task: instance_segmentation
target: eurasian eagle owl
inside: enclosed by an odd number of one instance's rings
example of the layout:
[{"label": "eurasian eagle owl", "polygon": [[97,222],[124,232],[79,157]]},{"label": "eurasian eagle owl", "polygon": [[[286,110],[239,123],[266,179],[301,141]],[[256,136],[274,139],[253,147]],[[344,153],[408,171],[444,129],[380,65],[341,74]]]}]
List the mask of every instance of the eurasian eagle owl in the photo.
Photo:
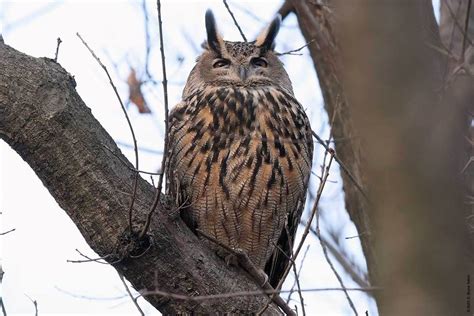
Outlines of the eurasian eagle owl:
[{"label": "eurasian eagle owl", "polygon": [[296,231],[304,205],[305,197],[312,164],[313,143],[310,125],[303,109],[294,96],[290,79],[274,50],[274,42],[282,19],[278,17],[252,42],[232,42],[223,40],[217,29],[213,13],[208,10],[205,17],[207,36],[204,52],[200,55],[187,80],[180,103],[170,113],[168,180],[168,191],[181,207],[181,214],[187,224],[204,232],[230,247],[243,249],[255,265],[266,272],[274,286],[280,278],[288,262]]}]

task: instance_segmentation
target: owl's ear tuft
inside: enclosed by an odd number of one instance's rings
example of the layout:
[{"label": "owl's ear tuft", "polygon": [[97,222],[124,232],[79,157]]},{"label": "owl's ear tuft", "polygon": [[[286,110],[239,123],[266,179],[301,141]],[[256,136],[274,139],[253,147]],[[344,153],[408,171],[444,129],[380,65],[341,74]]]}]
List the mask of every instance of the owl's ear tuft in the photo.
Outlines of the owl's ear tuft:
[{"label": "owl's ear tuft", "polygon": [[263,30],[257,37],[256,42],[255,40],[255,45],[261,48],[262,52],[263,53],[267,52],[265,51],[273,50],[275,46],[274,43],[275,38],[279,31],[281,23],[281,15],[278,14],[266,29]]},{"label": "owl's ear tuft", "polygon": [[213,14],[211,10],[209,8],[206,12],[205,17],[205,22],[207,34],[207,46],[221,56],[224,43],[222,36],[219,33],[216,26],[216,22]]}]

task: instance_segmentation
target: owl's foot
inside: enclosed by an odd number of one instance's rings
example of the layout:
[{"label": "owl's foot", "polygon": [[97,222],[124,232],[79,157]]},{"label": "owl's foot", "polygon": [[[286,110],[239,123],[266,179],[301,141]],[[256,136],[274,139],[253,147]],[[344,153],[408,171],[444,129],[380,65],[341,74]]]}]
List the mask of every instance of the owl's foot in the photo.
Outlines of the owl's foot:
[{"label": "owl's foot", "polygon": [[224,258],[227,265],[228,266],[238,266],[238,260],[235,254],[229,254]]},{"label": "owl's foot", "polygon": [[224,249],[217,249],[216,252],[217,256],[221,258],[226,262],[227,266],[238,266],[238,259],[235,253],[229,253],[229,251]]},{"label": "owl's foot", "polygon": [[263,269],[258,269],[259,274],[259,278],[258,279],[263,281],[263,284],[262,282],[261,286],[263,289],[264,287],[268,282],[269,278],[267,274],[265,273]]}]

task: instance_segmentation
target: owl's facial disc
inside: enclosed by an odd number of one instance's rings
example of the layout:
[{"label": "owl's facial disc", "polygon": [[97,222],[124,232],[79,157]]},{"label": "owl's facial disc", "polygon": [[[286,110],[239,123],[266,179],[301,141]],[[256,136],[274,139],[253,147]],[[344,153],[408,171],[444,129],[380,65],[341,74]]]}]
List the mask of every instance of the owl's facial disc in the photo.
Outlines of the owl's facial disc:
[{"label": "owl's facial disc", "polygon": [[268,81],[267,68],[269,64],[268,60],[264,57],[254,56],[250,56],[243,58],[215,58],[212,62],[213,73],[222,80],[239,84],[243,84],[250,82],[258,83],[260,81]]}]

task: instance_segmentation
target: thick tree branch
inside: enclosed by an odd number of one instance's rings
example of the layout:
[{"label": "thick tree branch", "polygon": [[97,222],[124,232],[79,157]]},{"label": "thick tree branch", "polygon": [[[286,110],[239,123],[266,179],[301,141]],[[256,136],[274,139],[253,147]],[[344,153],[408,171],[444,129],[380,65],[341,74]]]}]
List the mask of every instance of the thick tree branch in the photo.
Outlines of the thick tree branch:
[{"label": "thick tree branch", "polygon": [[[128,232],[128,208],[131,196],[122,192],[129,192],[134,179],[133,167],[124,165],[124,158],[112,139],[94,118],[75,90],[75,81],[61,66],[50,59],[29,57],[0,42],[0,137],[10,145],[31,167],[58,203],[72,219],[90,246],[102,257],[111,262],[121,259],[113,266],[131,282],[135,289],[141,291],[159,291],[191,296],[198,296],[247,291],[259,291],[260,287],[238,267],[227,267],[223,261],[201,244],[199,240],[180,220],[169,215],[174,213],[159,206],[152,220],[147,238],[139,240]],[[146,295],[148,301],[163,313],[170,314],[195,312],[207,314],[226,311],[235,313],[256,312],[268,299],[263,296],[229,297],[220,300],[198,301],[179,301],[170,296]],[[140,177],[137,188],[137,199],[134,209],[136,227],[143,225],[149,207],[153,200],[154,188]],[[277,314],[276,307],[272,306],[268,313]],[[104,145],[113,150],[114,154],[105,149]]]},{"label": "thick tree branch", "polygon": [[337,33],[343,58],[344,72],[344,84],[352,112],[354,125],[363,141],[366,163],[364,173],[371,201],[369,212],[373,225],[372,233],[377,261],[377,284],[385,290],[375,294],[381,315],[463,315],[468,309],[463,292],[469,291],[466,282],[473,267],[467,265],[467,233],[463,213],[461,175],[462,166],[461,161],[465,113],[461,107],[454,106],[449,96],[444,94],[443,69],[444,56],[432,48],[441,46],[438,29],[430,0],[396,2],[363,0],[347,1],[337,0]]}]

